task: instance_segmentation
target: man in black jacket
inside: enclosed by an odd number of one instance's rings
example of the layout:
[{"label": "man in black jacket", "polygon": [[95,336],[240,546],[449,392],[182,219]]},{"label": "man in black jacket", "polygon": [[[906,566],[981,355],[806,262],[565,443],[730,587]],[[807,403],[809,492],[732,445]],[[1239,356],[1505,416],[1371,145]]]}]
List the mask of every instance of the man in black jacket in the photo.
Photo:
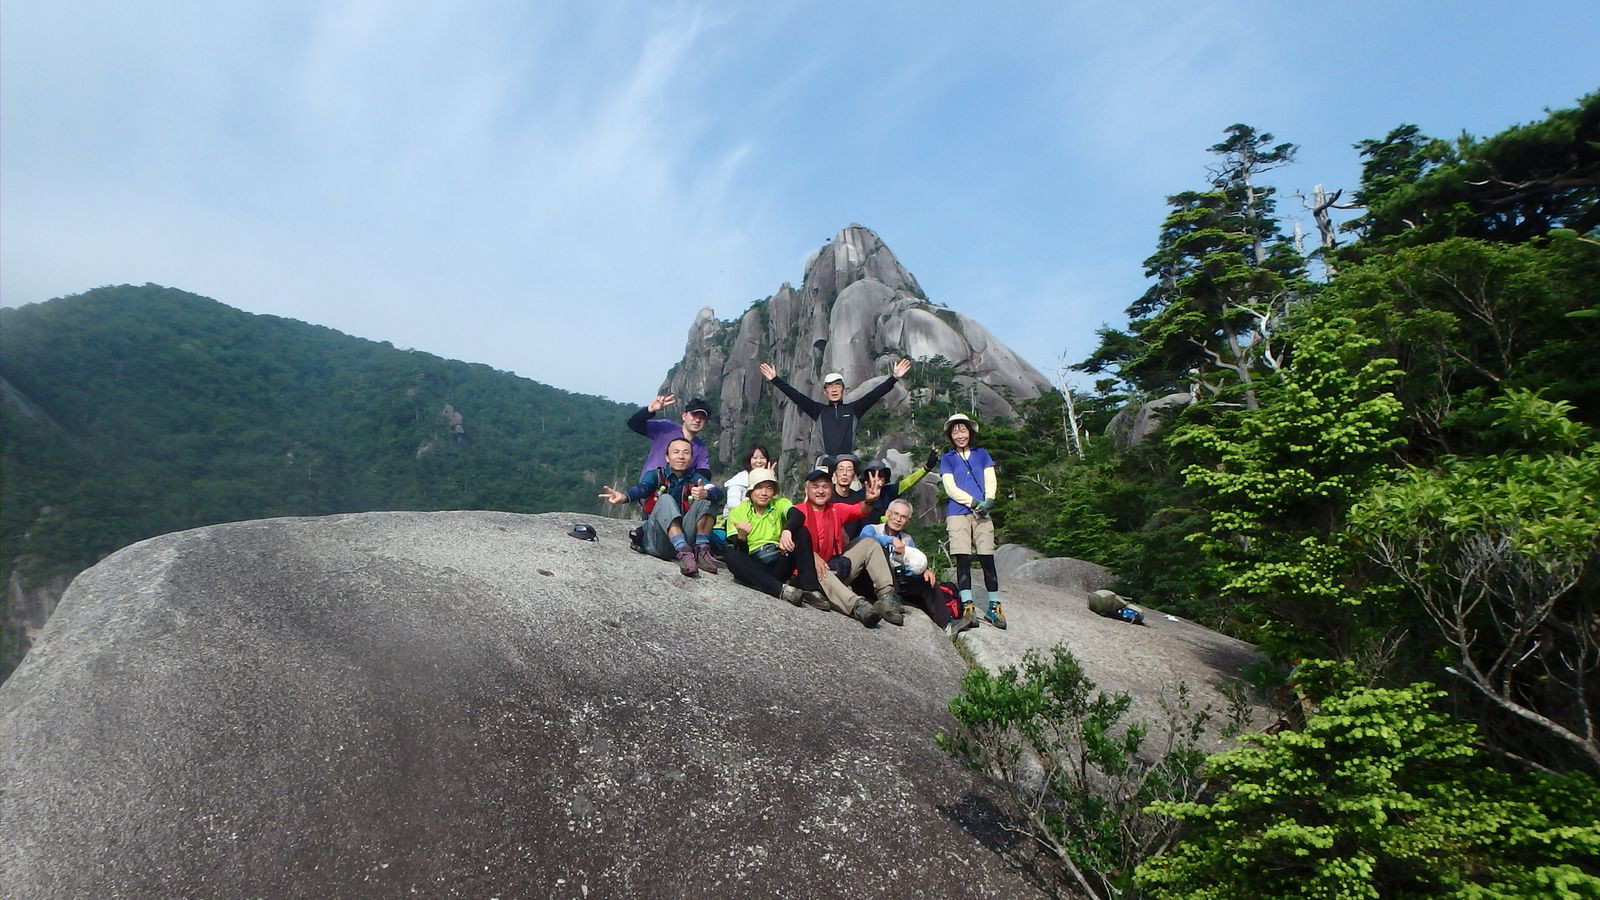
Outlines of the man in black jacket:
[{"label": "man in black jacket", "polygon": [[895,386],[898,380],[910,372],[913,363],[908,359],[903,358],[894,363],[891,376],[862,397],[848,403],[842,402],[846,392],[843,375],[839,373],[829,373],[823,380],[824,402],[805,396],[779,376],[771,363],[761,363],[760,373],[791,400],[803,413],[817,421],[821,432],[823,454],[834,457],[854,453],[856,429],[860,418]]}]

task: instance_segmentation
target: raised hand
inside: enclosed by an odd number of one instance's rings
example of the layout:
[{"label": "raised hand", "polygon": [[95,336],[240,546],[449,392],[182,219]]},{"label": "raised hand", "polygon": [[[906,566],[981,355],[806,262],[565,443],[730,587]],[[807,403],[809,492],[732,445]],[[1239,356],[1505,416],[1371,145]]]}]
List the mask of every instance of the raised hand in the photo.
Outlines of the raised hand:
[{"label": "raised hand", "polygon": [[912,361],[908,358],[901,358],[892,366],[892,373],[897,379],[905,377],[912,369]]},{"label": "raised hand", "polygon": [[653,413],[659,411],[666,406],[673,404],[675,401],[675,395],[671,394],[665,395],[657,395],[653,399],[647,406],[648,410]]},{"label": "raised hand", "polygon": [[614,505],[619,505],[628,501],[624,493],[615,489],[608,485],[604,485],[602,492],[596,496]]},{"label": "raised hand", "polygon": [[760,364],[759,369],[764,379],[770,381],[777,377],[777,372],[775,368],[772,364],[764,362]]}]

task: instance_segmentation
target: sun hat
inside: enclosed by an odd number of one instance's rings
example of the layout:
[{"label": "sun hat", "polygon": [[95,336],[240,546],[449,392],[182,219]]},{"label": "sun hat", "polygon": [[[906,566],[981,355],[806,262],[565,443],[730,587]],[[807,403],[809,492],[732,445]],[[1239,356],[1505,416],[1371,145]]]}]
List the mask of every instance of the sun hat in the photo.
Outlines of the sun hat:
[{"label": "sun hat", "polygon": [[965,424],[971,433],[975,435],[979,430],[977,423],[963,413],[955,413],[948,417],[944,425],[944,432],[948,438],[952,427],[956,424]]},{"label": "sun hat", "polygon": [[921,550],[915,547],[906,547],[903,556],[903,563],[910,575],[920,577],[927,568],[927,558]]},{"label": "sun hat", "polygon": [[771,482],[776,486],[778,482],[777,476],[773,470],[765,468],[756,468],[749,471],[749,488],[752,490],[764,483]]}]

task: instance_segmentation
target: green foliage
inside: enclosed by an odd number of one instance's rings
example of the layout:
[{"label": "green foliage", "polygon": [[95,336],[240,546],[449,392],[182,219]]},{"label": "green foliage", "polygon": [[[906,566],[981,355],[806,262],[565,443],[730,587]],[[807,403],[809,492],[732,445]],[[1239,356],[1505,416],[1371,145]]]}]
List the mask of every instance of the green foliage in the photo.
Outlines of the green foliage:
[{"label": "green foliage", "polygon": [[1454,672],[1486,706],[1486,719],[1508,718],[1517,727],[1496,739],[1523,754],[1559,766],[1570,756],[1600,776],[1600,742],[1591,723],[1600,718],[1600,693],[1593,689],[1600,638],[1593,625],[1600,613],[1600,592],[1596,588],[1600,559],[1600,449],[1588,429],[1570,420],[1570,404],[1543,400],[1532,392],[1514,391],[1491,404],[1490,437],[1512,445],[1506,451],[1478,458],[1445,457],[1371,493],[1353,512],[1352,523],[1372,554],[1405,584],[1454,656]]},{"label": "green foliage", "polygon": [[1092,897],[1120,897],[1130,889],[1132,868],[1171,840],[1173,824],[1144,810],[1153,803],[1191,800],[1201,791],[1199,738],[1210,710],[1193,711],[1184,685],[1167,708],[1167,719],[1154,731],[1143,722],[1123,723],[1130,701],[1128,695],[1099,692],[1070,652],[1057,644],[1048,659],[1030,650],[1019,667],[1007,667],[995,675],[977,666],[969,670],[949,708],[958,725],[954,733],[938,735],[937,744],[969,768],[993,776],[1007,791],[1016,815],[1025,822],[1030,834],[1070,870],[1079,887]]},{"label": "green foliage", "polygon": [[1208,760],[1206,774],[1227,786],[1210,802],[1157,801],[1151,810],[1185,823],[1184,839],[1167,854],[1142,864],[1136,876],[1139,887],[1154,897],[1213,898],[1257,897],[1600,896],[1600,824],[1600,791],[1588,778],[1547,776],[1515,778],[1488,768],[1473,743],[1474,730],[1430,709],[1443,694],[1423,683],[1399,689],[1344,687],[1327,699],[1301,730],[1254,738],[1253,744]]},{"label": "green foliage", "polygon": [[1582,98],[1576,107],[1551,111],[1543,120],[1510,128],[1485,140],[1464,135],[1452,147],[1423,136],[1412,126],[1401,126],[1381,141],[1366,141],[1357,145],[1367,159],[1359,199],[1368,208],[1355,227],[1364,240],[1349,253],[1357,259],[1376,250],[1441,241],[1455,236],[1518,244],[1544,235],[1553,228],[1566,228],[1585,234],[1600,225],[1600,95],[1599,91]]},{"label": "green foliage", "polygon": [[[149,285],[112,287],[6,311],[5,380],[9,390],[4,433],[3,566],[28,581],[78,571],[124,545],[160,534],[229,520],[384,509],[480,508],[525,512],[596,509],[595,485],[644,452],[643,442],[622,427],[630,407],[559,390],[495,370],[351,337],[296,321],[248,314],[182,291]],[[7,648],[21,647],[21,622],[7,617]],[[464,431],[456,434],[443,413],[447,404],[464,418]],[[19,656],[7,653],[7,672]]]},{"label": "green foliage", "polygon": [[1344,529],[1348,508],[1386,474],[1389,458],[1400,441],[1395,431],[1401,405],[1389,391],[1396,374],[1391,360],[1364,358],[1374,341],[1354,333],[1353,321],[1307,322],[1296,334],[1293,364],[1263,389],[1264,408],[1221,417],[1217,423],[1184,425],[1171,443],[1197,461],[1183,469],[1183,476],[1210,519],[1207,531],[1193,536],[1227,579],[1222,589],[1262,605],[1275,621],[1292,627],[1272,629],[1272,649],[1283,658],[1350,646],[1352,618],[1347,608],[1362,598],[1352,591],[1356,554]]}]

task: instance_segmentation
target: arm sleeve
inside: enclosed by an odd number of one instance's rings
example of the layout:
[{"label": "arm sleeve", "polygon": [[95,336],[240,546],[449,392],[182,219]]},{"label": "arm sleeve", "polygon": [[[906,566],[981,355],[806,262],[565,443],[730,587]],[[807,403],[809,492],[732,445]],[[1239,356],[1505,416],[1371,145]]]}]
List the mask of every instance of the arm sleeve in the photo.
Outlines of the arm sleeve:
[{"label": "arm sleeve", "polygon": [[972,496],[958,487],[953,474],[946,472],[941,475],[941,483],[947,496],[952,500],[957,503],[970,508],[975,501]]},{"label": "arm sleeve", "polygon": [[805,518],[800,506],[795,506],[790,508],[786,515],[784,530],[795,532],[805,529]]},{"label": "arm sleeve", "polygon": [[638,502],[657,488],[658,484],[657,472],[651,469],[643,476],[638,484],[628,489],[625,493],[629,501]]},{"label": "arm sleeve", "polygon": [[874,540],[886,548],[892,545],[893,538],[885,533],[878,529],[876,525],[867,525],[861,530],[860,537],[868,537]]},{"label": "arm sleeve", "polygon": [[647,407],[642,407],[627,420],[627,425],[629,429],[643,436],[650,437],[646,424],[650,419],[652,414]]},{"label": "arm sleeve", "polygon": [[771,383],[793,402],[798,408],[808,416],[815,419],[821,410],[821,403],[812,398],[805,396],[780,376],[774,378]]},{"label": "arm sleeve", "polygon": [[898,379],[891,374],[886,380],[874,388],[870,392],[853,403],[852,407],[857,416],[861,416],[892,390],[894,386],[898,383]]},{"label": "arm sleeve", "polygon": [[928,473],[928,468],[924,467],[920,467],[913,470],[898,482],[896,490],[896,496],[902,495],[920,482]]},{"label": "arm sleeve", "polygon": [[992,499],[996,497],[997,493],[997,479],[995,467],[992,464],[984,468],[983,476],[985,497]]}]

